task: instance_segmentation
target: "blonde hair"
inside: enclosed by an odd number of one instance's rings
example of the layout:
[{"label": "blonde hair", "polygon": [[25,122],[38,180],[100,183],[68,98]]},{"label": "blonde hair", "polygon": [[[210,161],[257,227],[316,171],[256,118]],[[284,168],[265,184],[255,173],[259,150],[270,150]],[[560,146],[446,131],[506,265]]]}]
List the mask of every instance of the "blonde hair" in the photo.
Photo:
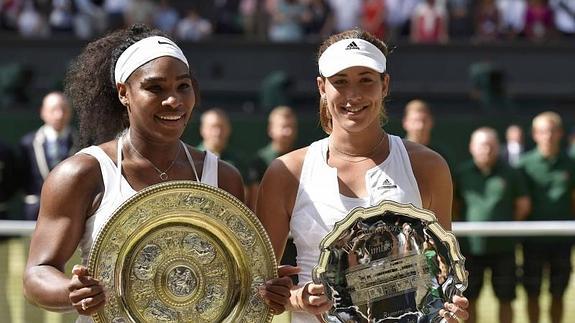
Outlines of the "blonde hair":
[{"label": "blonde hair", "polygon": [[[320,45],[317,56],[318,60],[326,49],[331,45],[341,40],[346,39],[358,38],[370,42],[380,50],[387,58],[388,54],[388,49],[386,44],[368,32],[358,28],[350,30],[333,35],[328,38]],[[327,134],[331,133],[333,126],[331,117],[327,108],[327,100],[323,95],[320,99],[319,108],[319,118],[321,127]],[[382,105],[380,113],[380,117],[381,125],[384,125],[387,121],[387,116],[383,100],[382,101]],[[381,74],[381,78],[383,79],[387,73],[385,72]],[[320,75],[324,79],[326,78]]]},{"label": "blonde hair", "polygon": [[406,116],[410,114],[411,113],[418,112],[422,112],[427,114],[431,116],[431,111],[428,105],[425,101],[419,99],[415,99],[408,102],[405,107],[404,116]]},{"label": "blonde hair", "polygon": [[285,106],[281,105],[283,106],[278,106],[271,110],[268,117],[268,123],[271,123],[274,118],[278,117],[283,117],[296,119],[296,116],[293,110],[293,109],[288,106]]},{"label": "blonde hair", "polygon": [[557,113],[552,111],[546,111],[539,114],[533,119],[532,124],[532,128],[535,128],[536,124],[546,120],[549,121],[554,124],[554,126],[558,129],[562,129],[562,120],[561,116]]}]

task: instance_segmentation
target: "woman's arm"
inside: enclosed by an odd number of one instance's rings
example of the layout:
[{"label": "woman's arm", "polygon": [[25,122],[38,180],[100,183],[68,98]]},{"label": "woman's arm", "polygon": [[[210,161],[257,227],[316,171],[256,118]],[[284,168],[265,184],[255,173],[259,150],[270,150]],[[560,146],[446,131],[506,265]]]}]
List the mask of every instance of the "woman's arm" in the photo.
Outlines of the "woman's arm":
[{"label": "woman's arm", "polygon": [[24,294],[29,301],[45,309],[53,311],[65,311],[72,310],[74,302],[71,298],[71,289],[76,290],[85,284],[93,287],[77,296],[90,296],[103,301],[103,294],[96,281],[88,277],[81,284],[72,286],[71,275],[64,273],[66,263],[74,253],[84,232],[85,221],[94,208],[98,193],[103,190],[103,186],[98,163],[93,157],[86,155],[76,155],[63,162],[51,172],[43,185],[39,215],[34,233],[32,237],[29,256],[24,275]]},{"label": "woman's arm", "polygon": [[453,192],[453,187],[451,175],[449,168],[443,157],[434,151],[422,145],[406,141],[404,141],[409,155],[412,167],[420,192],[423,208],[433,212],[444,229],[451,230],[451,223]]}]

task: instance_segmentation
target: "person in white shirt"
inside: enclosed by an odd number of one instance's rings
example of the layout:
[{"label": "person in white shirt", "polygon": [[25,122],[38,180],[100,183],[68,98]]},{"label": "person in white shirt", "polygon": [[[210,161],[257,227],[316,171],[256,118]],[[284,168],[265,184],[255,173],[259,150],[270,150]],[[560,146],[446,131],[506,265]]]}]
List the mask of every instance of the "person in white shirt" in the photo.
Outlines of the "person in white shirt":
[{"label": "person in white shirt", "polygon": [[[217,158],[214,154],[194,148],[180,141],[199,98],[199,88],[188,61],[179,47],[161,31],[150,29],[140,24],[114,32],[87,45],[67,74],[67,92],[78,111],[82,142],[93,144],[61,163],[48,176],[42,189],[40,213],[30,245],[30,252],[24,276],[24,294],[31,303],[50,311],[75,311],[80,315],[77,322],[92,322],[90,315],[102,310],[108,297],[102,282],[91,275],[86,266],[92,245],[100,229],[119,206],[140,191],[152,185],[174,180],[192,180],[223,189],[240,200],[244,200],[243,182],[237,169]],[[277,272],[281,278],[268,280],[260,291],[273,313],[282,313],[289,299],[292,282],[286,275],[294,272],[294,267],[284,267]],[[82,264],[74,266],[71,278],[63,269],[77,248],[81,250]],[[187,316],[186,321],[195,319]]]},{"label": "person in white shirt", "polygon": [[[331,36],[321,46],[319,52],[319,75],[316,80],[320,96],[320,123],[328,137],[275,159],[266,171],[259,188],[256,213],[270,236],[277,258],[281,258],[290,230],[297,249],[297,262],[300,269],[299,284],[292,289],[290,302],[287,306],[292,312],[292,322],[316,322],[315,316],[323,314],[331,308],[332,304],[326,295],[324,285],[312,283],[311,271],[319,259],[319,246],[321,239],[332,230],[336,222],[345,217],[353,207],[375,205],[383,200],[392,200],[401,203],[410,203],[415,206],[433,211],[444,228],[449,230],[451,226],[452,185],[450,172],[446,162],[439,154],[422,145],[410,142],[386,133],[382,127],[387,118],[383,104],[389,89],[390,76],[386,71],[387,46],[372,35],[360,29],[354,29]],[[453,302],[437,312],[445,321],[454,323],[461,319],[467,319],[467,298],[455,296]]]}]

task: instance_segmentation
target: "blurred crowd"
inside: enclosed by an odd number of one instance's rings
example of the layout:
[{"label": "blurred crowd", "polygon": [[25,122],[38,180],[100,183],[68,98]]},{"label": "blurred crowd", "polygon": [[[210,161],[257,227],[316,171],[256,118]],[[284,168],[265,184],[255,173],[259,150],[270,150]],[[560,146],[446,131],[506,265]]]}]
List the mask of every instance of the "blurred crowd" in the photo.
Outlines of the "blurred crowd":
[{"label": "blurred crowd", "polygon": [[168,0],[0,0],[0,32],[18,34],[26,38],[47,38],[59,35],[72,36],[82,39],[90,39],[119,27],[136,23],[144,23],[161,29],[178,39],[194,41],[217,35],[237,35],[276,42],[313,40],[357,26],[362,28],[385,40],[407,39],[416,43],[442,43],[459,39],[480,42],[489,42],[522,39],[538,42],[575,37],[575,0],[225,0],[203,1]]}]

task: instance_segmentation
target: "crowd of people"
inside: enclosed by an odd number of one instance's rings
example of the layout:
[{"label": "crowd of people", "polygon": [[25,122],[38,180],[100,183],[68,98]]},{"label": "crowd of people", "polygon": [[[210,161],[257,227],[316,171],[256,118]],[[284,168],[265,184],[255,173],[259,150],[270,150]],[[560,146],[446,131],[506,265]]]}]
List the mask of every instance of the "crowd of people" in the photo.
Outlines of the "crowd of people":
[{"label": "crowd of people", "polygon": [[301,41],[307,39],[314,40],[358,26],[385,40],[408,39],[417,43],[445,43],[452,39],[471,39],[482,42],[488,42],[521,38],[537,42],[575,36],[575,2],[568,0],[337,0],[231,0],[196,2],[169,0],[11,0],[0,2],[0,30],[16,32],[27,38],[47,38],[55,34],[66,34],[89,40],[108,30],[135,23],[144,23],[162,30],[178,39],[195,41],[215,35],[228,34],[243,35],[273,41]]},{"label": "crowd of people", "polygon": [[[311,272],[319,257],[319,242],[353,207],[374,205],[386,199],[434,211],[443,228],[450,231],[452,217],[467,221],[504,220],[568,220],[575,216],[575,163],[561,144],[564,132],[560,115],[545,111],[533,119],[531,130],[536,147],[528,151],[521,142],[521,127],[509,128],[504,160],[495,129],[482,126],[471,135],[469,149],[473,160],[460,165],[450,158],[444,147],[432,145],[431,133],[434,122],[429,105],[420,99],[407,103],[403,122],[406,138],[386,133],[383,126],[388,118],[385,107],[390,83],[386,56],[389,52],[385,43],[369,32],[354,28],[328,37],[319,48],[318,60],[319,121],[327,137],[296,148],[297,118],[292,108],[280,106],[270,111],[267,131],[271,141],[252,157],[237,155],[228,144],[232,132],[230,120],[224,109],[212,108],[202,114],[198,130],[203,140],[195,147],[180,141],[199,98],[198,81],[194,76],[194,66],[170,38],[160,30],[135,25],[90,42],[66,74],[66,93],[52,92],[45,96],[40,111],[44,126],[22,138],[20,154],[11,154],[7,146],[2,169],[0,198],[8,199],[22,186],[27,220],[38,220],[24,277],[24,293],[32,303],[52,311],[77,310],[81,322],[104,305],[105,295],[101,283],[86,270],[87,257],[99,228],[116,207],[145,187],[170,180],[193,180],[224,189],[253,209],[267,231],[277,257],[300,267],[287,266],[278,268],[279,278],[269,280],[261,293],[275,315],[287,310],[292,311],[292,322],[308,322],[332,307],[322,284],[312,283]],[[500,241],[489,238],[474,238],[460,241],[470,275],[468,295],[456,296],[437,313],[448,322],[476,318],[476,300],[483,282],[483,269],[490,267],[496,294],[500,300],[501,322],[511,322],[510,302],[515,296],[515,285],[520,277],[529,297],[529,315],[534,323],[539,316],[539,296],[543,266],[550,264],[551,321],[560,322],[563,311],[563,296],[571,271],[571,241],[551,238],[523,240],[523,276],[517,277],[513,241]],[[62,270],[77,248],[82,252],[82,263],[74,268],[72,278]],[[70,126],[71,106],[78,112],[79,131]],[[18,179],[26,179],[26,185],[14,183]],[[296,284],[289,276],[299,273]]]}]

